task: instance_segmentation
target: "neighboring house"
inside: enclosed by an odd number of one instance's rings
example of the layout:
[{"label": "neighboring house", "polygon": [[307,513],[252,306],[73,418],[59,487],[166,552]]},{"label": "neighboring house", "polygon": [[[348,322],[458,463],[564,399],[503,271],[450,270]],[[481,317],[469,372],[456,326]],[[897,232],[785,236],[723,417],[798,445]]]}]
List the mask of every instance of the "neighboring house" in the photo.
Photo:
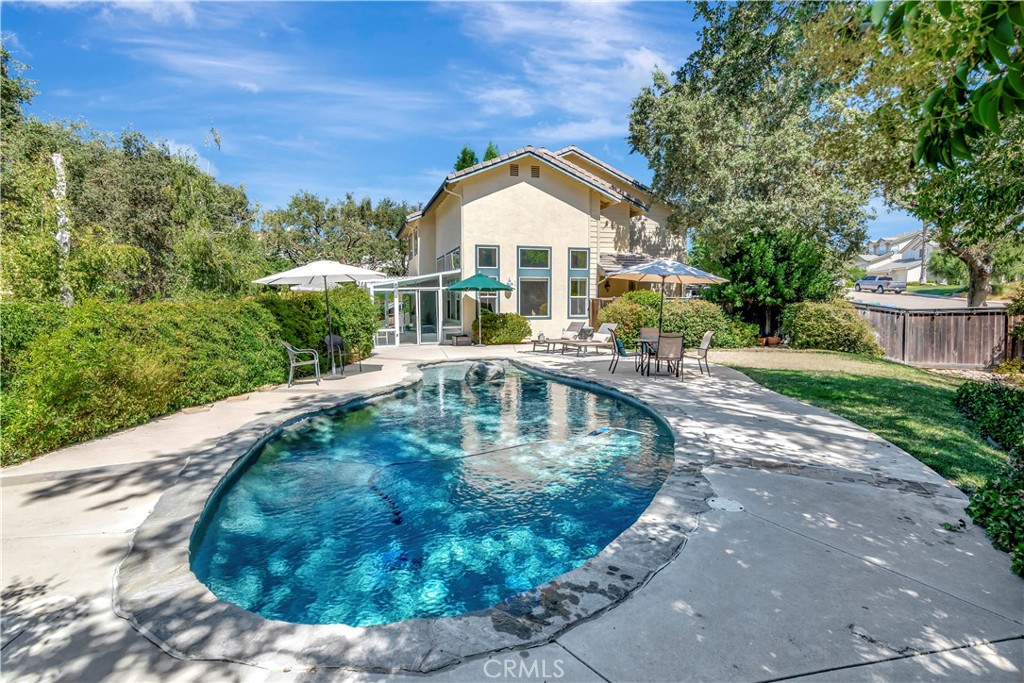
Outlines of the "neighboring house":
[{"label": "neighboring house", "polygon": [[555,151],[529,146],[448,175],[422,209],[409,215],[399,234],[409,245],[409,277],[374,283],[372,289],[383,310],[398,312],[383,322],[401,343],[430,343],[442,341],[453,333],[470,330],[475,316],[475,296],[447,291],[447,285],[479,272],[492,276],[514,287],[512,294],[482,294],[483,306],[495,312],[516,312],[528,317],[535,334],[557,335],[573,320],[588,320],[591,298],[614,296],[628,290],[628,284],[606,279],[624,265],[666,256],[680,258],[684,244],[665,229],[670,207],[652,202],[650,188],[575,146]]},{"label": "neighboring house", "polygon": [[864,253],[854,260],[853,266],[866,269],[868,275],[886,275],[903,282],[920,282],[922,275],[922,265],[937,247],[936,243],[930,241],[925,245],[923,241],[923,232],[918,230],[867,242]]}]

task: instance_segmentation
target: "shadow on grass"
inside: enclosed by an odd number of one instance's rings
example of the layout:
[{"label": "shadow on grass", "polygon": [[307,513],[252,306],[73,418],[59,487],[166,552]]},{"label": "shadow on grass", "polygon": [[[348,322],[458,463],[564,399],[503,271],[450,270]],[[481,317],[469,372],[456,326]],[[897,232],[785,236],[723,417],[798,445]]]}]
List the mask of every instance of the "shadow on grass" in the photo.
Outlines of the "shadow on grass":
[{"label": "shadow on grass", "polygon": [[758,383],[774,391],[806,402],[844,417],[895,444],[963,489],[974,489],[996,473],[1006,456],[982,438],[970,422],[957,411],[953,404],[956,386],[950,382],[936,381],[924,374],[919,380],[910,375],[893,376],[736,367]]}]

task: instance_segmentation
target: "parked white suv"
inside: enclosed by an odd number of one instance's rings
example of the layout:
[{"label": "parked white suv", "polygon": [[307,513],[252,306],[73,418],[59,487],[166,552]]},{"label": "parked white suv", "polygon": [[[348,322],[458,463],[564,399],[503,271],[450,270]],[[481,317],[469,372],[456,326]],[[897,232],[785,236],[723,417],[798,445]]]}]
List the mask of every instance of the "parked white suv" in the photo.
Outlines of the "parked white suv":
[{"label": "parked white suv", "polygon": [[858,292],[863,290],[874,291],[881,294],[887,291],[892,291],[899,294],[906,290],[907,285],[906,282],[893,280],[893,278],[888,276],[867,276],[855,282],[854,289]]}]

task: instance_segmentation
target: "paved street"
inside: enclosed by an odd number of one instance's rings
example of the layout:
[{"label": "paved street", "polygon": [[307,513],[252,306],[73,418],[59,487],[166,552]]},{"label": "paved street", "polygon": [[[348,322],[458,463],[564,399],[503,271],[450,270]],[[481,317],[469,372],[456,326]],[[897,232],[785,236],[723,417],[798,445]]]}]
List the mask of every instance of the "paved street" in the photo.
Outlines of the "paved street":
[{"label": "paved street", "polygon": [[[855,302],[880,305],[906,309],[967,309],[967,298],[928,296],[909,293],[899,294],[889,293],[881,294],[865,291],[857,292],[850,290],[845,294],[849,300]],[[1005,302],[991,301],[987,303],[989,307],[1005,307]]]}]

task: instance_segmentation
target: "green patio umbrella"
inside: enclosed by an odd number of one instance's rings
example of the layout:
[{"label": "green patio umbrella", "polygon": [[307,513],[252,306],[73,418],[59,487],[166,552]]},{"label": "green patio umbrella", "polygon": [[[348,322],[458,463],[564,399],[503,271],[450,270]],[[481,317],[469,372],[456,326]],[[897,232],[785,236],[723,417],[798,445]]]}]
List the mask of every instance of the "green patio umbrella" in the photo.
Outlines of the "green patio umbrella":
[{"label": "green patio umbrella", "polygon": [[503,291],[511,291],[512,287],[499,281],[492,277],[482,274],[477,274],[453,284],[447,288],[451,291],[476,291],[478,331],[478,343],[482,345],[482,322],[480,316],[480,292]]}]

